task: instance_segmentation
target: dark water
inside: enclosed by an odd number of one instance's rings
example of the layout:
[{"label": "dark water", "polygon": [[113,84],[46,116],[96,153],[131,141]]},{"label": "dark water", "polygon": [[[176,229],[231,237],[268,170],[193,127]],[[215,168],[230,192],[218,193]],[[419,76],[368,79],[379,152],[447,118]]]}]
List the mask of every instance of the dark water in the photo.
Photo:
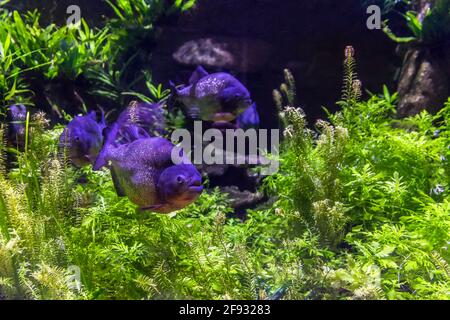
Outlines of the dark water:
[{"label": "dark water", "polygon": [[[195,9],[179,17],[163,18],[158,23],[159,36],[154,43],[148,43],[148,54],[151,59],[148,66],[136,66],[137,70],[144,67],[152,70],[155,82],[160,82],[167,86],[169,80],[185,82],[195,66],[193,62],[188,63],[175,59],[174,54],[184,45],[190,41],[206,41],[208,50],[223,46],[232,49],[234,63],[222,65],[216,61],[210,65],[204,66],[210,71],[230,71],[245,83],[250,90],[261,111],[262,127],[275,127],[277,123],[275,119],[276,112],[272,102],[272,90],[280,85],[283,79],[283,68],[289,68],[296,78],[299,103],[305,110],[311,122],[324,115],[321,107],[325,106],[332,111],[336,109],[335,102],[340,97],[343,51],[346,45],[353,45],[357,53],[359,75],[363,82],[364,88],[374,92],[380,92],[383,84],[394,86],[396,74],[401,66],[401,59],[395,54],[395,44],[380,30],[369,30],[366,26],[367,15],[361,1],[349,0],[340,1],[256,0],[200,0]],[[82,11],[82,16],[92,25],[102,25],[107,17],[113,16],[112,10],[102,1],[67,1],[44,1],[43,2],[13,1],[13,6],[23,9],[39,8],[43,23],[55,22],[59,24],[64,23],[67,17],[66,11],[67,5],[78,4]]]}]

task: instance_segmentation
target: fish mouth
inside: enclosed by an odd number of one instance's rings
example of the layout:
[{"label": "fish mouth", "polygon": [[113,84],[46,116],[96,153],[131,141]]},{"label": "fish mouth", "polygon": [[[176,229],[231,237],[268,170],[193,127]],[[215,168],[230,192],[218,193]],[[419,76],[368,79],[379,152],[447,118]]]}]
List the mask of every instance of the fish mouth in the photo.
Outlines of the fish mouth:
[{"label": "fish mouth", "polygon": [[193,192],[194,193],[201,193],[203,190],[203,186],[191,186],[190,188],[189,186],[189,191]]},{"label": "fish mouth", "polygon": [[222,113],[214,113],[212,121],[215,122],[229,122],[234,120],[235,119],[235,115],[229,112],[224,112]]},{"label": "fish mouth", "polygon": [[194,193],[201,193],[203,191],[203,187],[200,180],[196,180],[192,182],[189,187],[188,190]]}]

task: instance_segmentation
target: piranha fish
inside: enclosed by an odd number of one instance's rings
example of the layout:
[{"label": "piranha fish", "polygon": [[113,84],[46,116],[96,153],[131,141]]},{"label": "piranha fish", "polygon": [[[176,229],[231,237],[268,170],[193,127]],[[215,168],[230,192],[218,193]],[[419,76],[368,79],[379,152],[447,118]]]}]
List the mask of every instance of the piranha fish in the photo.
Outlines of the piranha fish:
[{"label": "piranha fish", "polygon": [[74,166],[80,168],[86,165],[94,163],[98,154],[102,148],[103,140],[103,131],[106,127],[104,116],[102,112],[102,117],[100,122],[97,122],[95,111],[91,111],[88,115],[75,117],[66,127],[60,137],[60,142],[59,144],[60,148],[66,148],[69,159]]},{"label": "piranha fish", "polygon": [[178,89],[171,82],[172,91],[175,101],[180,101],[183,105],[183,111],[189,118],[217,122],[224,121],[228,122],[232,121],[252,104],[250,93],[242,83],[230,74],[226,73],[218,73],[208,74],[200,65],[193,73],[189,80],[189,85]]},{"label": "piranha fish", "polygon": [[238,127],[245,130],[252,128],[258,129],[260,122],[260,120],[256,105],[254,102],[250,107],[245,110],[242,114],[237,117],[236,122],[237,127]]},{"label": "piranha fish", "polygon": [[94,165],[94,170],[100,170],[103,165],[110,163],[109,167],[116,191],[119,196],[126,196],[142,210],[148,210],[159,213],[168,213],[183,208],[196,200],[203,190],[200,173],[185,157],[180,164],[174,164],[172,160],[172,151],[175,146],[165,138],[159,137],[150,137],[146,131],[139,127],[133,125],[122,128],[122,139],[120,143],[116,142],[119,129],[119,124],[115,122],[109,134],[102,151]]},{"label": "piranha fish", "polygon": [[139,126],[152,136],[162,136],[165,132],[165,120],[161,104],[152,104],[143,102],[141,103],[133,102],[120,114],[116,122],[122,127],[133,125]]},{"label": "piranha fish", "polygon": [[23,149],[25,144],[25,136],[26,126],[25,121],[26,123],[27,110],[24,105],[13,105],[8,108],[7,115],[7,121],[9,122],[8,139],[9,144],[20,149]]},{"label": "piranha fish", "polygon": [[[128,127],[133,126],[141,128],[140,132],[145,131],[148,136],[161,136],[166,133],[165,129],[165,119],[161,103],[153,104],[142,102],[143,103],[132,102],[125,110],[121,112],[114,125],[106,128],[103,133],[103,138],[107,137],[108,144],[119,144],[129,135],[129,131]],[[102,148],[99,154],[99,159],[96,164],[101,167],[106,165],[105,156],[106,148]]]}]

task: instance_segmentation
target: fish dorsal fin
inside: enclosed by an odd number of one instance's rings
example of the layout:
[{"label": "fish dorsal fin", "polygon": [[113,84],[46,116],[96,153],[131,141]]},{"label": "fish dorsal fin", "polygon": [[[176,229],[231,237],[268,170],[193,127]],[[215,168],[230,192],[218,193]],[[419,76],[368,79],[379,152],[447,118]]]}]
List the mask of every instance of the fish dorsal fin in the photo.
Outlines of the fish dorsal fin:
[{"label": "fish dorsal fin", "polygon": [[95,121],[97,120],[96,117],[96,112],[94,111],[90,111],[92,112],[89,112],[87,116]]},{"label": "fish dorsal fin", "polygon": [[189,83],[192,84],[196,83],[197,82],[204,77],[208,75],[209,75],[207,71],[201,66],[198,66],[197,68],[192,74],[189,80]]}]

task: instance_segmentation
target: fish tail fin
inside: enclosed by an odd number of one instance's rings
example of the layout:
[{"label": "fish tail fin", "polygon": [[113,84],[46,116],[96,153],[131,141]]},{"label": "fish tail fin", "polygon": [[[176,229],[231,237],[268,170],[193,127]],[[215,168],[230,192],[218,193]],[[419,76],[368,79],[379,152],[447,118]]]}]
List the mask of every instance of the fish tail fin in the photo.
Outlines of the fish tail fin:
[{"label": "fish tail fin", "polygon": [[123,138],[124,143],[130,143],[139,139],[151,138],[150,137],[146,130],[141,127],[134,125],[129,125],[122,128],[121,127],[120,133],[122,140]]},{"label": "fish tail fin", "polygon": [[119,126],[116,122],[111,128],[105,127],[103,130],[104,143],[102,148],[97,157],[94,163],[93,168],[94,171],[98,171],[107,164],[108,160],[109,149],[114,145],[118,135],[119,130]]},{"label": "fish tail fin", "polygon": [[179,95],[179,91],[176,87],[175,83],[174,82],[170,80],[169,83],[169,87],[171,91],[171,95],[169,97],[167,101],[167,107],[169,112],[172,113],[175,108],[175,103]]},{"label": "fish tail fin", "polygon": [[169,103],[170,97],[167,99],[161,100],[155,104],[154,113],[153,118],[154,116],[154,125],[153,132],[150,133],[153,135],[158,135],[162,136],[168,134],[168,131],[166,131],[166,121],[164,113],[164,109],[165,109],[170,112],[170,108]]},{"label": "fish tail fin", "polygon": [[174,82],[170,80],[169,83],[169,87],[171,91],[172,95],[176,96],[174,97],[178,96],[179,91],[178,90],[176,87],[175,83]]},{"label": "fish tail fin", "polygon": [[104,130],[106,127],[105,114],[103,110],[101,112],[101,117],[100,124],[101,130]]}]

